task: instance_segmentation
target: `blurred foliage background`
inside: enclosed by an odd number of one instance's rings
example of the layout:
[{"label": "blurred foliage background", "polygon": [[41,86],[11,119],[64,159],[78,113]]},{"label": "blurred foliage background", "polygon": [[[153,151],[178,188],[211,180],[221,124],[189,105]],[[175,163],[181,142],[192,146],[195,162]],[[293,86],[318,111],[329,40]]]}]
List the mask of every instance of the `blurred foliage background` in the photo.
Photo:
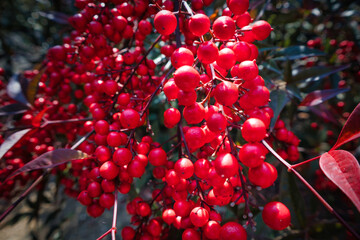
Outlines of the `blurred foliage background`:
[{"label": "blurred foliage background", "polygon": [[[270,38],[257,44],[261,53],[258,60],[262,75],[271,91],[271,105],[286,123],[287,128],[295,132],[300,139],[301,161],[314,157],[330,149],[335,142],[342,126],[351,112],[360,101],[360,5],[358,1],[335,0],[316,0],[263,1],[251,0],[251,12],[252,17],[267,20],[274,28]],[[0,66],[4,68],[7,76],[33,69],[36,64],[41,63],[49,46],[61,43],[61,38],[70,33],[71,29],[66,18],[77,11],[72,0],[12,0],[0,2]],[[17,213],[12,213],[10,220],[0,226],[0,239],[75,239],[96,238],[102,232],[106,231],[111,222],[112,215],[109,211],[98,219],[92,219],[86,215],[84,207],[58,192],[55,181],[49,178],[50,184],[40,193],[43,197],[33,196],[25,202]],[[260,204],[270,200],[282,200],[292,211],[292,228],[280,232],[271,230],[263,224],[260,213],[254,216],[257,223],[255,231],[249,230],[249,237],[256,239],[353,239],[332,215],[327,212],[317,199],[283,167],[278,165],[275,159],[269,160],[278,166],[279,178],[274,186],[266,190],[256,193]],[[355,229],[360,229],[360,215],[348,198],[326,178],[319,169],[318,160],[301,167],[300,171],[303,175]],[[334,88],[333,97],[316,105],[299,107],[299,105],[310,92]],[[241,206],[222,210],[225,220],[241,218]],[[159,120],[153,127],[159,138],[155,141],[164,142],[166,133]],[[353,141],[343,148],[352,151],[358,160],[360,155],[359,141]],[[151,109],[154,113],[152,119],[161,119],[162,109],[160,101],[154,103]],[[218,8],[220,13],[225,1],[215,1],[205,11],[211,13]],[[124,204],[120,204],[122,208],[119,226],[129,224],[129,219],[124,209]],[[137,190],[140,191],[146,187],[146,175],[142,181],[137,181]],[[2,201],[3,209],[8,203]],[[125,197],[121,203],[127,203]]]}]

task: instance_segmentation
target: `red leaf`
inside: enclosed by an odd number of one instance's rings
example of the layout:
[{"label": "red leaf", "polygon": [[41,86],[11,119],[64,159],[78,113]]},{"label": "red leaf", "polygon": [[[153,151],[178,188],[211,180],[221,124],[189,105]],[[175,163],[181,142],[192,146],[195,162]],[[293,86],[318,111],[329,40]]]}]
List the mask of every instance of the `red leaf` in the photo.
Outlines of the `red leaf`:
[{"label": "red leaf", "polygon": [[35,127],[39,127],[41,126],[41,122],[44,115],[49,108],[50,107],[47,107],[44,109],[39,113],[32,119],[32,125]]},{"label": "red leaf", "polygon": [[334,150],[328,152],[321,155],[319,163],[320,167],[326,176],[342,190],[350,199],[354,204],[360,213],[360,168],[359,164],[357,160],[350,152],[343,150]]},{"label": "red leaf", "polygon": [[335,123],[333,124],[339,125],[338,119],[336,118],[334,113],[329,109],[327,105],[325,105],[321,104],[321,105],[314,106],[310,106],[308,107],[310,111],[311,111],[318,116],[324,119],[325,121]]},{"label": "red leaf", "polygon": [[335,144],[331,149],[331,150],[336,149],[342,145],[359,137],[360,137],[360,103],[359,103],[348,118],[344,126],[343,127],[341,132]]},{"label": "red leaf", "polygon": [[[3,143],[1,144],[0,149],[0,159],[17,143],[22,139],[25,135],[33,133],[36,129],[33,129],[29,128],[27,129],[21,130],[14,133],[5,139]],[[34,131],[31,131],[32,130]]]},{"label": "red leaf", "polygon": [[341,89],[335,89],[319,90],[309,93],[300,104],[299,106],[314,106],[320,104],[329,99],[341,93],[345,92],[349,90],[349,88],[343,88]]},{"label": "red leaf", "polygon": [[8,177],[9,178],[13,177],[21,173],[39,169],[52,168],[59,165],[70,161],[73,160],[89,158],[89,155],[86,154],[81,151],[70,149],[56,149],[56,150],[48,152],[47,152],[43,154],[31,161],[26,164],[22,167],[17,170]]}]

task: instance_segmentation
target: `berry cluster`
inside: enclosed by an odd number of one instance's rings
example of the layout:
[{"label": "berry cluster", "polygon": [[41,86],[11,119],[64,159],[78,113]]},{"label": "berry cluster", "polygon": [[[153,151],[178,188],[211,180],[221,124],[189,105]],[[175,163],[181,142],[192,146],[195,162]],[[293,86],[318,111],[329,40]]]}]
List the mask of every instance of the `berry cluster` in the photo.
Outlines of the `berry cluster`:
[{"label": "berry cluster", "polygon": [[[65,135],[68,143],[74,142],[77,136],[89,136],[77,148],[91,157],[59,166],[58,170],[69,170],[62,180],[68,195],[77,197],[78,201],[87,207],[88,214],[93,217],[100,217],[105,209],[110,209],[117,201],[117,193],[128,194],[133,182],[150,172],[154,186],[151,199],[137,197],[127,204],[127,212],[132,215],[132,227],[128,226],[121,230],[122,239],[166,239],[171,226],[183,230],[182,239],[246,239],[247,233],[242,224],[234,221],[223,223],[216,206],[244,204],[247,221],[245,225],[253,226],[249,202],[256,195],[251,190],[255,186],[267,188],[273,185],[277,178],[277,170],[273,165],[265,161],[268,150],[261,142],[283,142],[283,148],[278,149],[279,154],[291,161],[296,161],[299,156],[297,148],[299,140],[292,132],[287,130],[283,122],[278,120],[272,137],[269,130],[274,111],[268,106],[270,94],[257,66],[258,50],[254,42],[266,39],[272,32],[270,24],[262,20],[253,22],[248,11],[249,0],[229,0],[221,16],[211,20],[202,9],[213,1],[191,1],[191,8],[185,0],[180,5],[169,0],[150,3],[146,0],[127,1],[117,0],[106,1],[76,0],[75,5],[82,10],[68,20],[75,29],[69,37],[65,37],[62,45],[51,47],[44,62],[34,109],[25,114],[19,124],[34,126],[34,118],[45,121],[43,125],[38,124],[39,132],[28,139],[33,145],[37,155],[53,149],[53,142],[59,134]],[[151,133],[151,127],[149,107],[153,99],[163,92],[167,100],[163,123],[168,129],[176,128],[176,136],[169,139],[173,144],[169,151],[150,136],[141,136],[141,130],[145,124]],[[262,215],[264,221],[271,229],[284,230],[290,223],[290,211],[280,202],[270,202],[265,205]],[[160,47],[161,56],[153,61],[149,54]],[[45,139],[47,145],[39,144],[36,139]],[[241,138],[234,137],[238,131]],[[57,120],[58,126],[50,120]]]}]

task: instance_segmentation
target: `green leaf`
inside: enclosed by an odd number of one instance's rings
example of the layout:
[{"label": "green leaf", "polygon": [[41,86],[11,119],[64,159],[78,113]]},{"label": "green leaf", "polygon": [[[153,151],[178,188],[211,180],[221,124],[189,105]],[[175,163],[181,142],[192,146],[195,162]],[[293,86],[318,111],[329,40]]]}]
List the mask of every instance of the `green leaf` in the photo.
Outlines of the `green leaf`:
[{"label": "green leaf", "polygon": [[259,54],[260,53],[267,51],[276,50],[280,49],[280,47],[274,46],[270,47],[265,47],[257,49],[259,50]]},{"label": "green leaf", "polygon": [[293,77],[293,82],[297,82],[313,77],[315,77],[328,72],[331,70],[329,67],[321,66],[315,66],[313,67],[307,68],[302,70],[298,69],[294,69],[292,73]]},{"label": "green leaf", "polygon": [[316,49],[312,49],[305,46],[289,46],[291,47],[284,48],[278,51],[276,51],[274,52],[275,56],[280,56],[278,57],[273,58],[273,60],[281,61],[294,60],[303,58],[307,57],[318,56],[324,56],[325,54],[324,52]]},{"label": "green leaf", "polygon": [[286,87],[288,93],[295,97],[301,101],[303,100],[303,98],[299,89],[300,88],[298,88],[292,84],[288,84]]},{"label": "green leaf", "polygon": [[270,104],[269,104],[272,109],[274,113],[274,116],[271,121],[270,128],[270,130],[271,132],[276,122],[278,117],[285,106],[291,99],[291,98],[287,92],[287,91],[279,89],[275,89],[277,90],[273,90],[270,94],[270,100],[271,98]]},{"label": "green leaf", "polygon": [[[350,65],[345,65],[335,68],[329,68],[326,70],[324,69],[319,72],[316,73],[316,71],[313,72],[314,75],[306,78],[298,78],[300,79],[295,82],[297,83],[299,88],[304,88],[308,86],[308,84],[313,83],[319,81],[324,78],[333,74],[344,70],[345,69],[350,67]],[[306,76],[305,74],[302,75]]]},{"label": "green leaf", "polygon": [[278,74],[278,75],[282,75],[282,71],[280,70],[276,64],[276,62],[271,59],[267,62],[262,62],[261,65],[265,68]]}]

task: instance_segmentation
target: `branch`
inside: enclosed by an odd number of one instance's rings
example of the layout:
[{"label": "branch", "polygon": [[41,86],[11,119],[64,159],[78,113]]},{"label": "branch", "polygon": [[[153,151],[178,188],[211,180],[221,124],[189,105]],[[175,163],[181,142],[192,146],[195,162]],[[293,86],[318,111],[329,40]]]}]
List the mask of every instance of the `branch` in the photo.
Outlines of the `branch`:
[{"label": "branch", "polygon": [[116,229],[117,231],[116,227],[117,217],[118,199],[118,193],[116,189],[115,190],[115,198],[113,214],[113,219],[111,231],[112,235],[112,240],[115,240],[116,238],[115,233],[116,235]]},{"label": "branch", "polygon": [[[246,182],[244,181],[242,172],[240,168],[240,166],[238,170],[240,180],[241,182],[242,193],[245,201],[245,210],[244,214],[249,218],[248,222],[252,228],[254,225],[254,221],[252,217],[248,215],[251,213],[249,205],[249,199],[247,194],[248,190],[246,188]],[[226,129],[226,135],[229,140],[230,144],[231,152],[233,156],[237,159],[238,163],[240,163],[241,162],[239,158],[238,154],[235,147],[236,146],[234,142],[231,137],[228,129]]]},{"label": "branch", "polygon": [[339,215],[330,205],[310,184],[303,178],[301,174],[294,169],[292,165],[287,162],[279,155],[277,153],[265,140],[262,140],[262,143],[277,159],[279,161],[289,169],[287,170],[293,172],[300,181],[314,194],[330,213],[334,215],[340,222],[356,239],[360,239],[360,235]]},{"label": "branch", "polygon": [[[51,172],[51,168],[48,169],[46,169],[46,171],[33,182],[29,188],[24,191],[16,201],[12,203],[10,207],[8,207],[4,213],[0,216],[0,223],[19,203],[27,197],[30,193],[44,178],[47,174]],[[71,149],[75,149],[83,142],[92,134],[94,133],[94,130],[78,140],[71,148]]]},{"label": "branch", "polygon": [[130,75],[126,80],[123,85],[122,89],[113,97],[113,103],[111,107],[109,113],[115,107],[117,100],[119,96],[124,90],[127,85],[131,80],[140,64],[145,60],[148,55],[159,41],[161,40],[162,35],[159,35],[146,52],[143,57],[132,70],[131,74]]}]

